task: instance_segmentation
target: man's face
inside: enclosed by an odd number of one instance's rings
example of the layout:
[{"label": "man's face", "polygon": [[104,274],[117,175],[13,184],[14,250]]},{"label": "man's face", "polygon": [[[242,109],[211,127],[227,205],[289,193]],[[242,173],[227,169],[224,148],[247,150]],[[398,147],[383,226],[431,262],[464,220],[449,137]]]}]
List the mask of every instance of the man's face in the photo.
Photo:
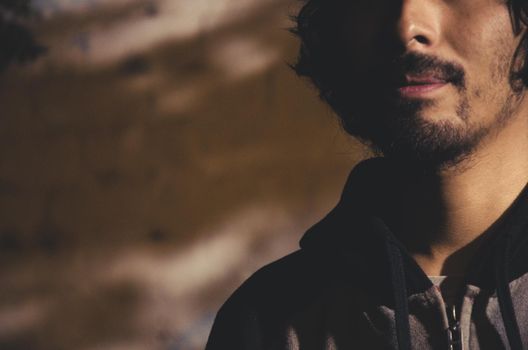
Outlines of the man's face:
[{"label": "man's face", "polygon": [[355,101],[352,112],[357,121],[357,136],[370,141],[386,155],[412,159],[438,166],[456,163],[472,153],[486,138],[494,134],[504,126],[520,101],[522,93],[512,89],[510,76],[513,58],[521,37],[513,34],[511,17],[505,3],[500,0],[377,0],[360,0],[354,2],[346,12],[342,32],[348,51],[346,55],[351,61],[349,72],[354,79],[347,88]]}]

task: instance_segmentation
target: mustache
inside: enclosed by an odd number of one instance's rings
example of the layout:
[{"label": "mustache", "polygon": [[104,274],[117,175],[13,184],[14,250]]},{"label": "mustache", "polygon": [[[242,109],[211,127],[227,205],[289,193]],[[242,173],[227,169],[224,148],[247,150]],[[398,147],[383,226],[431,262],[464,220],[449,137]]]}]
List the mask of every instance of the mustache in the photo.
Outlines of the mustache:
[{"label": "mustache", "polygon": [[465,88],[465,72],[462,66],[456,63],[448,61],[429,55],[418,53],[407,53],[391,61],[388,66],[390,73],[393,77],[393,81],[397,84],[404,81],[406,75],[427,75],[450,83],[460,88]]}]

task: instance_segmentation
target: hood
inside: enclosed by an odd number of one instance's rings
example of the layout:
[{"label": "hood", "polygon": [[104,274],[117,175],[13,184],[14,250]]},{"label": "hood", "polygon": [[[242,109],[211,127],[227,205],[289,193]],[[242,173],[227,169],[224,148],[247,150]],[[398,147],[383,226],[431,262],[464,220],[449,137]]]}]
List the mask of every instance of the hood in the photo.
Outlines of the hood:
[{"label": "hood", "polygon": [[[313,226],[305,233],[300,242],[300,248],[307,250],[316,250],[329,253],[335,253],[350,260],[361,261],[363,265],[378,266],[386,262],[384,256],[383,244],[388,240],[397,245],[401,250],[407,274],[408,286],[410,294],[423,291],[431,286],[428,278],[409,255],[405,248],[384,224],[379,213],[380,203],[385,203],[387,195],[395,185],[391,178],[392,165],[383,158],[371,158],[359,163],[349,175],[338,203],[324,218]],[[467,278],[469,283],[483,289],[492,290],[497,286],[493,277],[494,260],[489,258],[495,254],[501,240],[506,238],[510,239],[511,248],[508,255],[509,282],[528,272],[528,209],[528,185],[499,219],[483,234],[487,236],[470,265]]]},{"label": "hood", "polygon": [[[416,293],[426,292],[433,284],[382,220],[379,209],[385,202],[396,184],[393,180],[391,174],[395,174],[395,168],[382,158],[374,158],[362,162],[356,166],[349,176],[342,195],[337,205],[328,215],[306,232],[300,243],[302,249],[312,255],[324,264],[332,264],[331,268],[345,278],[352,278],[355,285],[365,289],[374,298],[379,297],[378,303],[394,308],[398,348],[402,350],[411,348],[411,342],[409,322],[408,297]],[[491,291],[496,291],[502,316],[511,349],[523,349],[513,306],[509,283],[528,271],[528,185],[505,212],[483,235],[484,239],[468,268],[465,285],[469,284]]]},{"label": "hood", "polygon": [[381,304],[392,305],[392,294],[390,286],[390,272],[389,259],[385,247],[389,242],[397,247],[401,253],[405,274],[407,291],[408,295],[424,292],[432,286],[431,282],[414,260],[407,252],[405,248],[385,225],[378,212],[379,204],[383,202],[392,185],[390,179],[390,164],[383,158],[372,158],[359,163],[352,171],[347,180],[338,204],[320,221],[308,230],[300,241],[301,249],[325,256],[321,259],[328,259],[335,264],[340,265],[347,275],[354,275],[354,279],[361,278],[369,292],[379,296]]}]

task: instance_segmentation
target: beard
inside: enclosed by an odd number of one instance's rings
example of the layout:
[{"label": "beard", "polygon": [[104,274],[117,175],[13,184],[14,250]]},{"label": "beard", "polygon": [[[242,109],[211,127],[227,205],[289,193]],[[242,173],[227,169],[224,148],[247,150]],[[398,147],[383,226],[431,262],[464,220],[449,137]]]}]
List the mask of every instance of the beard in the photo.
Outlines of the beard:
[{"label": "beard", "polygon": [[[375,114],[371,114],[368,118],[363,118],[355,124],[353,135],[371,148],[376,154],[380,154],[397,162],[420,168],[426,171],[433,171],[455,166],[469,158],[484,137],[490,133],[490,129],[479,125],[471,125],[467,122],[455,123],[449,120],[431,121],[420,116],[421,111],[434,103],[430,101],[408,101],[400,104],[396,107],[370,109],[371,113],[375,110]],[[466,102],[462,101],[457,109],[460,119],[464,120],[468,108]]]},{"label": "beard", "polygon": [[[483,125],[472,120],[471,116],[472,112],[463,69],[455,64],[422,55],[410,54],[393,63],[402,74],[429,74],[437,76],[453,85],[458,91],[458,99],[455,111],[457,118],[434,120],[427,119],[421,115],[424,110],[435,106],[435,100],[415,99],[402,99],[388,91],[374,94],[377,87],[362,83],[362,89],[355,89],[354,93],[361,102],[355,106],[354,115],[364,116],[356,119],[342,118],[345,130],[369,146],[375,152],[400,163],[404,163],[427,172],[433,172],[457,166],[470,158],[481,143],[483,139],[501,129],[513,112],[518,95],[512,91],[502,98],[502,106],[495,116],[491,125]],[[507,76],[507,69],[497,72],[502,77]],[[386,77],[389,72],[383,72]],[[370,79],[376,81],[383,81],[376,79]]]},{"label": "beard", "polygon": [[[357,136],[369,145],[376,153],[380,153],[387,157],[403,163],[414,164],[424,169],[441,169],[459,164],[468,158],[474,151],[484,137],[491,132],[488,128],[476,125],[471,127],[467,122],[455,123],[449,120],[431,121],[420,116],[420,112],[434,103],[427,101],[410,101],[401,104],[396,108],[391,108],[391,111],[380,111],[375,124],[369,123],[368,129],[362,128],[366,132]],[[464,113],[468,110],[465,102],[461,102],[457,110],[461,112],[459,118],[464,121]]]}]

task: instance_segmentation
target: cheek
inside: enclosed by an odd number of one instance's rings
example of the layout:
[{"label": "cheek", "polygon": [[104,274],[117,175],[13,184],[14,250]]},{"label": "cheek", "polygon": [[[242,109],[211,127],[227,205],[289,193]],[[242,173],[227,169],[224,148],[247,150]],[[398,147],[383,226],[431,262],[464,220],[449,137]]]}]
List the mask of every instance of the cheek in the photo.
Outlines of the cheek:
[{"label": "cheek", "polygon": [[464,65],[470,65],[479,66],[481,70],[490,66],[491,62],[496,61],[497,55],[504,56],[511,56],[515,47],[515,39],[512,29],[510,16],[508,11],[504,4],[498,2],[492,6],[488,4],[484,5],[478,1],[466,1],[459,1],[447,11],[442,24],[443,32],[444,46],[454,51],[451,53]]},{"label": "cheek", "polygon": [[[366,65],[372,64],[372,60],[384,52],[383,47],[387,45],[390,41],[389,37],[383,35],[384,24],[382,14],[374,11],[366,11],[364,12],[356,12],[352,15],[348,16],[343,25],[342,30],[348,56],[353,59],[355,64]],[[357,13],[362,13],[358,17]]]},{"label": "cheek", "polygon": [[446,28],[450,28],[444,34],[445,39],[453,50],[453,57],[463,65],[466,73],[466,83],[468,98],[473,101],[479,101],[479,105],[490,105],[496,100],[502,100],[504,96],[512,92],[509,84],[510,70],[516,47],[518,46],[518,38],[514,37],[509,16],[505,9],[501,8],[505,12],[500,15],[495,11],[493,16],[486,12],[476,12],[469,18],[462,13],[451,17],[452,22],[447,23]]}]

